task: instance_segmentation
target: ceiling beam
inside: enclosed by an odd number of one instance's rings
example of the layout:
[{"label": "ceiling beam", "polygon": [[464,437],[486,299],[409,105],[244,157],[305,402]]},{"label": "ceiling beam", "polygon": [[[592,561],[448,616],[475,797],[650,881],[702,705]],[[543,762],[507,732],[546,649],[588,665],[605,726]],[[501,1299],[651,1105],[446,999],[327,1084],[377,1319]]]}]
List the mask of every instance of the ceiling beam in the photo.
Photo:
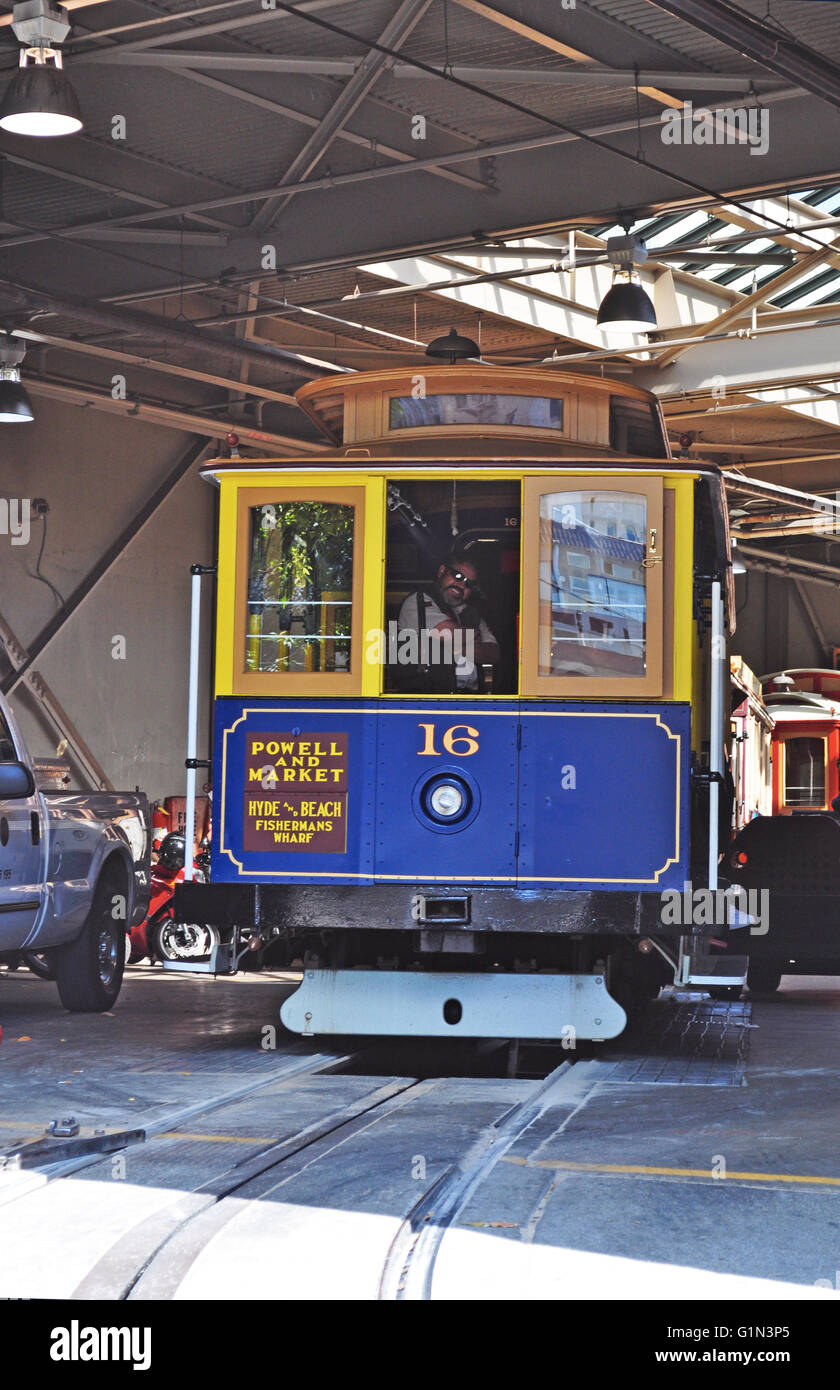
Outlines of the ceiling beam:
[{"label": "ceiling beam", "polygon": [[[543,31],[528,25],[508,14],[479,0],[454,0],[460,6],[501,27],[550,51],[575,62],[586,64],[598,63],[592,55],[570,46]],[[656,86],[640,85],[639,92],[667,107],[682,107],[682,101]]]},{"label": "ceiling beam", "polygon": [[[785,285],[797,279],[825,259],[826,251],[822,249],[802,257],[794,264],[751,293],[740,298],[738,302],[710,321],[685,330],[686,336],[700,339],[708,334],[717,332],[744,317],[752,308],[767,301]],[[670,347],[655,359],[655,365],[661,370],[689,350],[687,345]]]},{"label": "ceiling beam", "polygon": [[[637,130],[636,120],[625,120],[576,131],[561,131],[440,154],[399,164],[375,167],[347,173],[299,181],[291,185],[273,186],[169,207],[163,210],[124,214],[108,219],[97,219],[94,223],[78,224],[72,229],[81,233],[90,226],[137,225],[163,216],[173,217],[237,206],[266,199],[281,193],[316,192],[358,183],[368,183],[408,174],[426,172],[484,158],[522,153],[577,141],[581,139]],[[23,239],[17,237],[0,241],[0,252],[21,243],[45,238],[37,234]],[[660,126],[659,117],[642,119],[641,126]]]},{"label": "ceiling beam", "polygon": [[658,8],[743,55],[747,54],[756,62],[835,106],[840,108],[840,68],[792,36],[788,37],[779,27],[771,27],[737,7],[717,0],[649,0]]},{"label": "ceiling beam", "polygon": [[316,368],[296,354],[281,349],[247,344],[207,330],[197,330],[187,322],[170,319],[132,309],[112,307],[97,301],[90,302],[75,296],[57,295],[41,288],[0,279],[0,303],[6,311],[29,311],[41,308],[122,336],[129,335],[150,338],[175,350],[193,349],[216,357],[240,362],[248,360],[265,367],[270,364],[277,368],[280,364],[308,379],[318,374]]},{"label": "ceiling beam", "polygon": [[31,327],[14,330],[11,335],[29,343],[41,343],[75,354],[105,359],[110,362],[140,367],[155,373],[219,387],[228,390],[241,390],[254,397],[284,405],[296,407],[298,403],[293,395],[277,391],[270,387],[251,383],[243,384],[235,379],[177,365],[169,361],[140,353],[134,353],[108,346],[43,332]]},{"label": "ceiling beam", "polygon": [[259,429],[239,420],[206,417],[176,406],[134,398],[123,400],[114,399],[110,392],[89,387],[85,383],[41,376],[28,372],[26,376],[27,389],[32,395],[41,396],[69,404],[92,408],[207,437],[223,439],[229,432],[235,432],[243,443],[266,452],[277,449],[297,455],[315,455],[323,452],[327,445]]},{"label": "ceiling beam", "polygon": [[[226,19],[202,25],[195,25],[181,31],[154,34],[146,38],[130,41],[119,46],[123,52],[140,51],[161,45],[212,36],[218,34],[229,34],[243,27],[252,28],[261,23],[271,22],[278,23],[292,16],[285,11],[270,7],[265,9],[249,0],[251,7],[249,13],[237,19]],[[297,7],[300,17],[326,9],[333,9],[350,0],[299,0]],[[190,11],[182,11],[164,18],[188,19]],[[94,34],[87,34],[77,42],[97,41],[98,36]],[[104,0],[94,0],[101,4]]]},{"label": "ceiling beam", "polygon": [[[317,127],[279,180],[281,187],[306,177],[321,160],[338,133],[357,110],[377,82],[390,56],[381,49],[372,50],[363,59]],[[391,48],[398,48],[410,35],[431,4],[431,0],[403,0],[380,34],[378,43]],[[270,197],[252,220],[250,230],[259,234],[271,225],[276,215],[287,206],[293,195],[289,193],[284,197]]]},{"label": "ceiling beam", "polygon": [[807,324],[761,328],[751,338],[740,337],[732,330],[695,341],[690,352],[663,371],[650,362],[640,364],[634,379],[643,388],[654,390],[662,402],[673,401],[677,407],[696,397],[718,401],[742,393],[772,389],[781,385],[808,385],[815,381],[832,382],[840,376],[837,347],[840,313],[835,306],[833,317]]},{"label": "ceiling beam", "polygon": [[343,78],[354,76],[360,69],[359,61],[354,59],[336,59],[324,57],[296,57],[259,53],[235,53],[174,50],[123,51],[121,45],[115,47],[78,55],[74,60],[74,68],[90,66],[150,67],[159,70],[189,68],[267,73],[280,73],[308,76],[317,75]]},{"label": "ceiling beam", "polygon": [[[319,118],[230,83],[223,82],[213,77],[190,68],[176,68],[177,76],[206,87],[228,97],[270,112],[314,129],[319,126]],[[349,130],[345,126],[335,134],[337,139],[363,148],[370,152],[375,145],[376,152],[398,162],[409,163],[414,159],[412,155],[398,148]],[[435,176],[479,192],[487,192],[487,185],[479,180],[446,167],[440,167],[431,171]]]},{"label": "ceiling beam", "polygon": [[[614,69],[597,64],[593,61],[585,65],[557,69],[450,66],[446,71],[457,79],[488,85],[498,82],[544,86],[602,86],[635,87],[638,82],[643,92],[645,79],[658,79],[686,89],[730,91],[747,96],[751,87],[772,88],[777,80],[748,74],[723,74],[683,71],[641,72],[635,69]],[[148,66],[160,69],[187,68],[329,76],[352,79],[363,71],[364,65],[354,58],[253,53],[241,54],[183,50],[122,51],[121,46],[77,56],[73,65]],[[397,80],[429,80],[429,74],[411,64],[395,62],[388,68],[389,76]]]}]

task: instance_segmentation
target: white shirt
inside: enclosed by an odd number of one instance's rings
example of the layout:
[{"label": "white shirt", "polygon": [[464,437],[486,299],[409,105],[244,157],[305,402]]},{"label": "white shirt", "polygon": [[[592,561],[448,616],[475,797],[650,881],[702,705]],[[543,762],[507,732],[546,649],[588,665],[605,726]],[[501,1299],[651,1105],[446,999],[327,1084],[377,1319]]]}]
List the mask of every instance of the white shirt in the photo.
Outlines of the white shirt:
[{"label": "white shirt", "polygon": [[[418,594],[412,594],[403,602],[398,615],[398,633],[407,630],[418,631],[418,600],[424,604],[425,616],[425,629],[430,630],[436,628],[439,623],[451,620],[450,613],[443,610],[429,593],[422,591]],[[477,691],[479,687],[477,666],[463,655],[455,655],[455,661],[457,686],[459,690]],[[482,618],[476,631],[476,641],[498,645],[495,636]],[[468,604],[463,604],[451,609],[458,619]]]}]

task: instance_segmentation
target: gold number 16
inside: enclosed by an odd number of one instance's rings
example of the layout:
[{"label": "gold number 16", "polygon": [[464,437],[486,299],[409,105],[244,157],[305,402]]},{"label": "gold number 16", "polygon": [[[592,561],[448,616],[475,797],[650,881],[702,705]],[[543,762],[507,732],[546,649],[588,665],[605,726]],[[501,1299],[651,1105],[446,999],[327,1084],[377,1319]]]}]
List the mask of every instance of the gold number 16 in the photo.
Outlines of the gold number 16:
[{"label": "gold number 16", "polygon": [[[449,754],[460,757],[466,757],[475,754],[479,748],[479,734],[477,729],[465,724],[451,726],[445,730],[442,736],[443,747]],[[417,726],[426,732],[422,748],[418,752],[418,756],[441,756],[440,750],[435,747],[435,725],[431,723],[421,723]]]}]

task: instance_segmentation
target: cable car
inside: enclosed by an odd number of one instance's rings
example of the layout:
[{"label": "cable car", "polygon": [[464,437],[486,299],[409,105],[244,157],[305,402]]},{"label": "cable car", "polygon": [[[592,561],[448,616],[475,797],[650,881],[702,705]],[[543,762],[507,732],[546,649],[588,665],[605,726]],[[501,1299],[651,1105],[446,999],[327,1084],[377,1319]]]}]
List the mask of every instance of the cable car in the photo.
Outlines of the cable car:
[{"label": "cable car", "polygon": [[749,934],[749,982],[752,989],[773,992],[784,974],[840,974],[840,670],[793,667],[761,677],[764,704],[772,722],[772,777],[767,788],[772,798],[770,811],[746,823],[729,847],[727,871],[735,885],[767,895],[766,932]]},{"label": "cable car", "polygon": [[262,964],[302,966],[302,985],[282,1006],[282,1021],[297,1033],[610,1038],[624,1029],[628,1009],[669,980],[739,983],[738,964],[710,954],[707,938],[726,924],[691,912],[693,889],[717,890],[718,845],[729,815],[721,800],[728,633],[734,627],[729,540],[722,478],[715,466],[673,458],[655,397],[624,382],[542,368],[501,368],[471,363],[331,376],[303,386],[296,399],[330,441],[323,454],[305,458],[216,459],[202,471],[220,491],[215,650],[212,865],[209,883],[183,883],[175,897],[178,918],[214,926],[222,938],[208,967],[217,973]]}]

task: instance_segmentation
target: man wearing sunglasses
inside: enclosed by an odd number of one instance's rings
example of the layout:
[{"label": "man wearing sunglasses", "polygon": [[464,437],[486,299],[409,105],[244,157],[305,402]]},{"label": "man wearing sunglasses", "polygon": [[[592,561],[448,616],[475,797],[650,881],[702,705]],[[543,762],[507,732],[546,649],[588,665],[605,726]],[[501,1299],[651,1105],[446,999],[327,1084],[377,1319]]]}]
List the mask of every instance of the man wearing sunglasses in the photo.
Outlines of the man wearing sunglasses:
[{"label": "man wearing sunglasses", "polygon": [[435,584],[429,592],[421,590],[404,601],[398,617],[398,630],[427,630],[453,634],[454,666],[454,685],[458,692],[478,692],[485,687],[480,677],[480,667],[497,664],[501,655],[496,638],[481,615],[480,606],[482,596],[476,567],[469,559],[450,556],[438,569]]}]

